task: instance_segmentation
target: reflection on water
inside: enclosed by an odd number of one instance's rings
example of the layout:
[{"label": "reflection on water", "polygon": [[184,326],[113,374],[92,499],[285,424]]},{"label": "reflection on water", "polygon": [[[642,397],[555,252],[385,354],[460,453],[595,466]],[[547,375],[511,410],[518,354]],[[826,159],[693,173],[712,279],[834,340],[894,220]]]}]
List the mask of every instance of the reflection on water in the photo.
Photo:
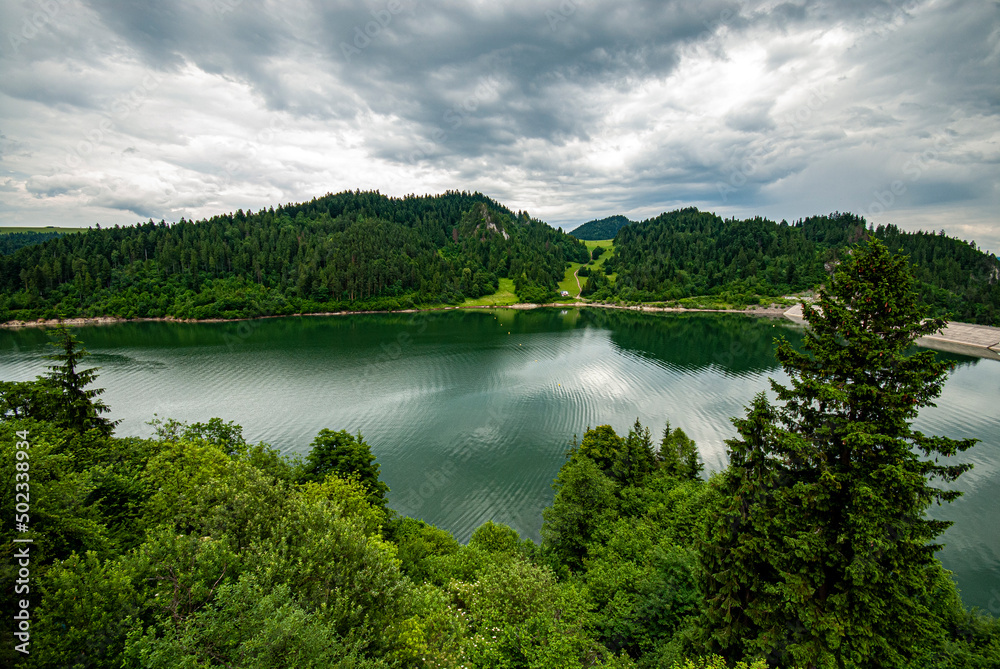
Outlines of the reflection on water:
[{"label": "reflection on water", "polygon": [[[757,392],[768,390],[768,377],[787,382],[773,356],[773,338],[783,336],[798,346],[802,329],[789,322],[730,314],[649,314],[609,309],[498,309],[269,319],[248,322],[191,324],[153,322],[82,328],[77,331],[101,369],[100,381],[120,434],[149,435],[152,415],[202,422],[215,415],[242,424],[248,439],[266,441],[287,452],[304,453],[316,433],[324,427],[362,432],[378,457],[394,508],[446,528],[465,541],[479,524],[491,519],[510,525],[538,540],[542,509],[552,501],[551,483],[571,442],[589,427],[608,423],[623,434],[637,417],[657,433],[667,419],[694,437],[710,471],[726,465],[725,440],[736,434],[731,422]],[[916,424],[926,433],[978,437],[983,441],[962,458],[976,466],[956,484],[965,494],[957,503],[931,510],[938,517],[956,520],[944,538],[943,562],[955,572],[967,603],[987,607],[1000,583],[1000,536],[995,513],[1000,484],[1000,425],[994,403],[1000,394],[1000,363],[950,354],[939,355],[958,364],[936,408],[925,410]],[[0,378],[23,380],[44,372],[45,334],[31,328],[0,332]]]}]

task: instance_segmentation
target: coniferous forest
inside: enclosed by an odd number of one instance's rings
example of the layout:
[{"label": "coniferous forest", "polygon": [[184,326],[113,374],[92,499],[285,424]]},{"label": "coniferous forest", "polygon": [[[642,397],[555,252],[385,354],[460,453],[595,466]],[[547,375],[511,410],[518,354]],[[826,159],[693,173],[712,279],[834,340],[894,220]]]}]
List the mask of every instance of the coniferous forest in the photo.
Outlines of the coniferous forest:
[{"label": "coniferous forest", "polygon": [[294,0],[0,0],[0,557],[1,669],[1000,669],[1000,0]]},{"label": "coniferous forest", "polygon": [[21,248],[36,245],[45,241],[59,237],[61,233],[57,231],[47,232],[26,231],[22,232],[12,232],[0,235],[0,255],[9,255]]},{"label": "coniferous forest", "polygon": [[593,220],[586,223],[572,230],[571,234],[578,239],[585,240],[602,240],[613,239],[617,234],[620,229],[632,223],[627,217],[620,215],[616,215],[601,219]]},{"label": "coniferous forest", "polygon": [[590,256],[582,243],[521,212],[516,214],[481,194],[451,192],[435,197],[389,198],[373,192],[345,192],[304,203],[249,213],[242,211],[197,222],[182,220],[174,225],[147,223],[131,227],[90,230],[22,249],[0,259],[0,319],[106,316],[128,317],[229,318],[341,310],[410,308],[418,304],[447,304],[496,292],[499,278],[513,279],[519,297],[529,303],[551,297],[568,261],[585,262]]},{"label": "coniferous forest", "polygon": [[726,219],[690,207],[623,227],[614,238],[615,255],[604,263],[604,274],[618,274],[613,284],[602,273],[590,278],[583,294],[598,299],[620,299],[628,301],[676,300],[699,295],[718,295],[731,302],[755,303],[759,296],[772,297],[812,289],[827,281],[836,264],[845,259],[852,244],[877,238],[894,251],[902,251],[914,266],[918,294],[936,315],[951,315],[952,320],[985,324],[1000,324],[1000,260],[943,233],[905,232],[893,225],[871,228],[863,218],[847,213],[811,217],[791,224],[758,218],[744,220]]},{"label": "coniferous forest", "polygon": [[[976,443],[916,432],[912,419],[940,395],[948,367],[929,351],[913,352],[912,341],[942,324],[928,314],[907,260],[876,240],[855,247],[805,316],[811,325],[800,351],[780,340],[775,354],[790,380],[773,384],[775,402],[760,394],[737,419],[726,468],[707,477],[694,442],[669,421],[656,436],[638,421],[624,436],[605,425],[586,430],[557,476],[538,545],[505,526],[486,522],[462,546],[447,532],[389,509],[379,466],[361,434],[321,429],[304,458],[286,459],[266,444],[247,443],[239,426],[216,419],[190,425],[156,418],[153,438],[118,437],[81,344],[64,328],[55,331],[48,373],[31,382],[0,382],[0,452],[5,487],[24,496],[3,495],[2,513],[23,525],[2,525],[4,583],[16,583],[16,554],[29,556],[32,577],[23,589],[3,588],[3,611],[30,610],[24,667],[424,667],[754,669],[985,669],[1000,666],[1000,621],[963,607],[954,583],[934,555],[947,522],[925,518],[927,506],[956,499],[948,485],[970,469],[954,459]],[[3,664],[12,666],[15,650],[4,644]]]},{"label": "coniferous forest", "polygon": [[[581,241],[521,212],[514,212],[479,193],[450,192],[437,196],[389,198],[374,191],[332,194],[307,202],[252,212],[239,211],[202,220],[97,229],[53,238],[12,239],[0,261],[0,321],[109,316],[129,318],[164,317],[207,319],[355,310],[387,310],[449,304],[496,293],[501,278],[511,280],[518,299],[531,304],[552,301],[570,263],[589,263],[591,255]],[[583,297],[598,301],[669,302],[705,295],[735,305],[755,304],[824,285],[854,243],[874,238],[909,256],[915,272],[918,293],[935,315],[982,324],[1000,324],[1000,260],[943,233],[905,232],[892,225],[873,227],[854,214],[835,213],[788,223],[761,219],[727,219],[689,207],[634,224],[619,216],[588,224],[594,233],[614,235],[614,251],[599,268],[582,267]]]}]

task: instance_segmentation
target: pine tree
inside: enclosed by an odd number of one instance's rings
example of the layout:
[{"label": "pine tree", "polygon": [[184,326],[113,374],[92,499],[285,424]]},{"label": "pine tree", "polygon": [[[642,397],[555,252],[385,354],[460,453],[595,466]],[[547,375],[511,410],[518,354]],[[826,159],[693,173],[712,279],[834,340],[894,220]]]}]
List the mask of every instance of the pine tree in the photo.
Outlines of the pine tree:
[{"label": "pine tree", "polygon": [[98,397],[105,392],[102,388],[86,389],[96,381],[98,368],[79,369],[80,363],[89,353],[66,327],[60,326],[49,335],[53,340],[49,343],[58,351],[45,357],[59,364],[48,366],[49,373],[44,377],[62,391],[62,398],[58,422],[65,427],[83,432],[91,429],[95,429],[109,437],[119,421],[112,421],[101,416],[111,410]]},{"label": "pine tree", "polygon": [[927,506],[955,499],[961,493],[933,488],[931,480],[953,481],[972,465],[940,464],[938,458],[966,450],[977,441],[924,436],[910,422],[940,394],[948,368],[930,351],[910,353],[915,340],[944,326],[941,319],[924,319],[905,256],[893,255],[876,240],[855,248],[815,307],[804,307],[809,326],[801,352],[781,339],[776,356],[791,380],[790,387],[770,381],[783,407],[772,407],[762,394],[755,399],[746,418],[734,421],[740,437],[729,442],[731,464],[719,483],[730,506],[710,531],[703,554],[707,603],[703,626],[709,646],[731,657],[757,655],[781,666],[826,667],[900,667],[939,635],[928,585],[940,570],[933,541],[950,523],[924,518]]},{"label": "pine tree", "polygon": [[667,420],[662,436],[657,456],[660,466],[672,476],[680,478],[694,480],[699,479],[704,467],[695,443],[680,427],[672,430],[670,424]]},{"label": "pine tree", "polygon": [[621,443],[621,448],[615,456],[611,468],[611,476],[620,484],[624,486],[640,486],[647,476],[655,470],[657,465],[649,429],[642,426],[638,417],[627,436]]}]

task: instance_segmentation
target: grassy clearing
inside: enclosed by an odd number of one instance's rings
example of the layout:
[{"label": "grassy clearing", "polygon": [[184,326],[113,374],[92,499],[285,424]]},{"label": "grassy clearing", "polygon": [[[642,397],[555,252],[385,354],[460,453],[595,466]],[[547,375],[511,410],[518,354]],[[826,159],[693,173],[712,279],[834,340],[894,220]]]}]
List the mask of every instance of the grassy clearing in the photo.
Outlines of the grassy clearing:
[{"label": "grassy clearing", "polygon": [[[571,299],[581,301],[576,298],[586,280],[585,276],[580,278],[580,282],[578,286],[574,273],[585,265],[578,263],[568,263],[568,267],[565,272],[563,279],[559,284],[557,290],[569,292],[571,298],[559,298],[562,300]],[[614,245],[612,240],[585,240],[584,243],[589,251],[593,252],[594,249],[599,246],[603,247],[606,251],[600,258],[589,265],[589,269],[597,269],[602,268],[606,260],[613,255]],[[613,281],[615,275],[609,275],[609,278]]]},{"label": "grassy clearing", "polygon": [[518,299],[514,291],[514,283],[512,279],[506,278],[500,278],[498,291],[491,295],[488,295],[473,299],[468,297],[460,306],[466,307],[475,306],[504,306],[518,303]]},{"label": "grassy clearing", "polygon": [[604,248],[605,252],[595,261],[592,267],[597,268],[603,267],[606,260],[614,254],[614,247],[613,240],[603,240],[601,241],[590,241],[586,242],[588,250],[592,253],[595,248],[599,246]]},{"label": "grassy clearing", "polygon": [[[563,279],[558,285],[557,292],[565,291],[569,292],[570,298],[558,296],[557,300],[562,301],[569,299],[575,299],[580,291],[580,287],[578,287],[574,272],[584,265],[580,263],[569,263],[569,267],[566,270]],[[581,279],[580,285],[581,287],[585,279]]]},{"label": "grassy clearing", "polygon": [[[606,250],[590,267],[592,269],[602,269],[607,259],[614,255],[614,245],[613,240],[593,240],[584,242],[591,253],[598,245]],[[608,277],[613,284],[616,278],[616,274],[609,274]],[[586,280],[581,279],[581,284]]]}]

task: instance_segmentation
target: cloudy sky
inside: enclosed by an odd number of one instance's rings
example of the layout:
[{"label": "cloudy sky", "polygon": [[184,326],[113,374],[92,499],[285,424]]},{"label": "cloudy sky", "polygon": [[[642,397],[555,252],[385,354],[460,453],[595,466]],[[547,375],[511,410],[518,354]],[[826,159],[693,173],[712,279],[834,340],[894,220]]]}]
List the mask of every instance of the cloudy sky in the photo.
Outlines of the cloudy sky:
[{"label": "cloudy sky", "polygon": [[292,0],[0,0],[0,225],[86,225],[189,218],[305,200],[346,189],[376,189],[391,195],[475,189],[566,230],[590,219],[620,213],[639,219],[691,204],[727,216],[763,215],[778,220],[840,210],[910,229],[939,229],[1000,252],[1000,3],[995,0],[829,0],[816,2],[559,0],[357,0],[353,2]]}]

